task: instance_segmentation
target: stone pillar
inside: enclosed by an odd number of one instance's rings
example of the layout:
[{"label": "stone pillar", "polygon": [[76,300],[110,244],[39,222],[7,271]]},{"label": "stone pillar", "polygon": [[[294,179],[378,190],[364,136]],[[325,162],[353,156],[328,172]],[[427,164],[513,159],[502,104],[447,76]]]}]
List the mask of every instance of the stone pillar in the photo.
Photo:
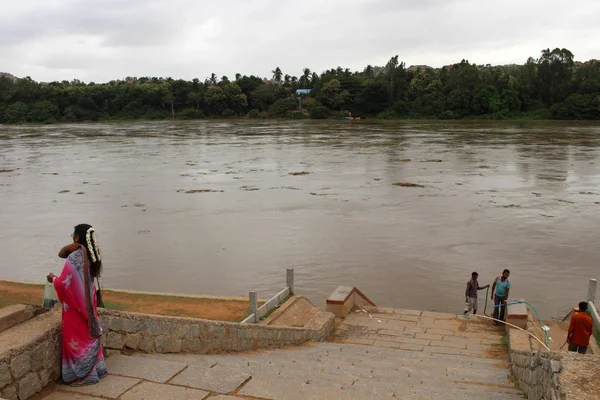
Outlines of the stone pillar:
[{"label": "stone pillar", "polygon": [[590,279],[589,281],[587,297],[587,301],[590,302],[590,301],[595,303],[596,292],[597,288],[597,280],[595,279]]},{"label": "stone pillar", "polygon": [[249,292],[250,310],[250,314],[254,314],[255,318],[254,322],[256,323],[257,322],[256,317],[256,315],[258,307],[257,296],[257,292]]},{"label": "stone pillar", "polygon": [[294,283],[294,269],[287,269],[286,272],[286,286],[290,288],[290,295],[295,294]]}]

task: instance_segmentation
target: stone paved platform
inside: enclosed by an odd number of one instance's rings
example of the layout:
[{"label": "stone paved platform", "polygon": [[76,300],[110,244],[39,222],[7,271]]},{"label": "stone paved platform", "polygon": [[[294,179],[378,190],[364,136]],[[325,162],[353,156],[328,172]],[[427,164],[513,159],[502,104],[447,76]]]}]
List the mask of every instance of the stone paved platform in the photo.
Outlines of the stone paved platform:
[{"label": "stone paved platform", "polygon": [[415,311],[371,308],[348,316],[338,328],[333,342],[308,344],[300,347],[248,353],[215,355],[116,355],[107,359],[110,376],[97,385],[81,388],[74,388],[62,386],[44,399],[51,400],[90,400],[99,398],[134,400],[175,398],[179,400],[194,399],[228,400],[241,399],[297,400],[314,399],[463,399],[467,398],[504,400],[523,398],[522,393],[509,381],[508,350],[500,344],[503,331],[479,320],[463,318],[455,315]]}]

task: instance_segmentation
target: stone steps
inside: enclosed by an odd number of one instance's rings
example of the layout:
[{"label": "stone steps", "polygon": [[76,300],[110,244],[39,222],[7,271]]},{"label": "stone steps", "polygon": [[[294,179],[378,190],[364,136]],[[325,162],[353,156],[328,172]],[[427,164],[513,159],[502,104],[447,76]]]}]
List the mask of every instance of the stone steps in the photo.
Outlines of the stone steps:
[{"label": "stone steps", "polygon": [[[166,393],[176,393],[182,386],[205,393],[228,395],[231,399],[252,398],[274,400],[313,400],[438,399],[461,400],[466,398],[504,400],[524,399],[523,393],[511,382],[506,349],[500,345],[502,333],[492,327],[458,319],[456,315],[414,311],[368,309],[372,316],[350,314],[341,322],[334,342],[308,343],[303,346],[243,353],[205,355],[179,354],[147,354],[128,357],[120,355],[109,361],[109,373],[122,376],[130,387],[126,393],[119,395],[124,399],[143,385],[151,387],[142,380],[155,382]],[[306,315],[308,308],[298,302],[295,317]],[[392,348],[388,346],[408,340],[414,344],[408,348]],[[465,352],[457,354],[439,354],[445,350]],[[417,338],[418,333],[428,335]]]},{"label": "stone steps", "polygon": [[298,348],[264,351],[251,354],[236,354],[201,356],[185,355],[147,355],[146,358],[184,362],[190,365],[196,365],[205,370],[217,368],[233,375],[247,375],[253,377],[240,391],[238,395],[270,399],[380,399],[384,398],[429,399],[462,399],[470,397],[480,399],[514,399],[523,398],[521,392],[514,387],[508,378],[508,369],[505,361],[490,359],[472,359],[462,356],[433,355],[415,352],[377,348],[357,345],[342,345],[334,343],[320,343]]},{"label": "stone steps", "polygon": [[393,391],[399,387],[404,388],[401,398],[428,398],[459,399],[471,397],[481,399],[506,399],[523,398],[522,392],[511,383],[507,350],[501,346],[503,332],[476,318],[465,318],[457,315],[409,310],[379,309],[375,307],[366,307],[358,312],[349,314],[336,330],[337,341],[345,346],[341,350],[344,355],[335,353],[328,356],[337,363],[352,360],[361,360],[361,366],[375,365],[376,371],[369,370],[373,385]]}]

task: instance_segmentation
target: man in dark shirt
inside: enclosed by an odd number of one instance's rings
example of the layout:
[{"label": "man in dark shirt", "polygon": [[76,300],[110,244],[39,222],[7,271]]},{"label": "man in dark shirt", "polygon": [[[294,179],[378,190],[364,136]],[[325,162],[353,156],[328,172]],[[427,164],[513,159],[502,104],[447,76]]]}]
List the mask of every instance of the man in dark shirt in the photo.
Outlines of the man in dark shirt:
[{"label": "man in dark shirt", "polygon": [[468,281],[465,293],[466,300],[464,301],[469,304],[464,313],[464,314],[468,314],[472,309],[474,314],[476,314],[478,308],[477,295],[477,291],[485,289],[489,287],[489,285],[484,286],[480,287],[477,280],[478,278],[478,273],[473,271],[471,280]]},{"label": "man in dark shirt", "polygon": [[571,319],[568,331],[568,341],[569,345],[568,347],[569,351],[576,352],[583,354],[586,354],[593,328],[592,318],[586,314],[588,306],[588,302],[579,302],[579,312],[572,316]]}]

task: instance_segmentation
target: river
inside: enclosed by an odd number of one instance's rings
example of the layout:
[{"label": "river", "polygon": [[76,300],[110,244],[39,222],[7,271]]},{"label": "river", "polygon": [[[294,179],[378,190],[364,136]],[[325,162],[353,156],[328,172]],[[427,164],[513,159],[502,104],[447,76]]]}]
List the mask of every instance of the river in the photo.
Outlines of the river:
[{"label": "river", "polygon": [[[480,285],[489,283],[506,268],[511,269],[511,297],[527,299],[547,318],[557,316],[586,297],[588,278],[599,278],[600,166],[600,124],[579,122],[333,121],[242,121],[159,122],[30,126],[0,126],[0,278],[41,282],[49,271],[60,272],[63,263],[55,254],[69,241],[74,224],[85,222],[95,225],[104,263],[103,284],[107,287],[160,292],[240,296],[255,290],[264,298],[284,287],[286,268],[295,268],[296,291],[320,305],[339,284],[356,286],[380,306],[458,312],[463,309],[465,285],[472,271],[480,272]],[[424,187],[403,187],[394,183],[414,183]]]}]

